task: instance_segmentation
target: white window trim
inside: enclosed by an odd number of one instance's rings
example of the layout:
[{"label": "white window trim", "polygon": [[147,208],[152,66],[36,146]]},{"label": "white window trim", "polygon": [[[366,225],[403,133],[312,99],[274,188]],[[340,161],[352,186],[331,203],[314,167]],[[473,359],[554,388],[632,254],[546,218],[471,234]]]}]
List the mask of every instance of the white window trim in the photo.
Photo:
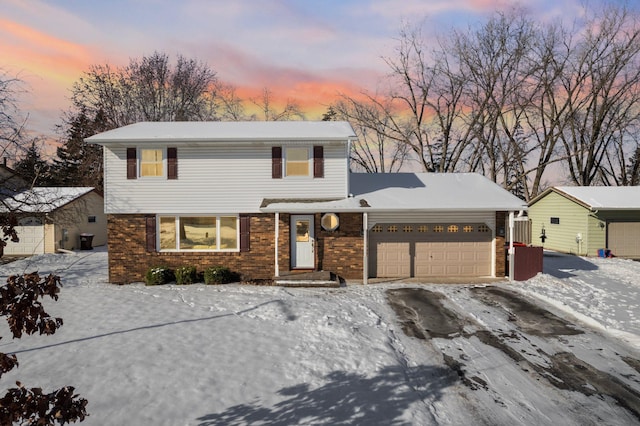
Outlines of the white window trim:
[{"label": "white window trim", "polygon": [[[167,147],[149,146],[145,147],[139,147],[137,150],[137,171],[139,179],[167,179]],[[158,176],[142,176],[142,150],[162,150],[162,175]]]},{"label": "white window trim", "polygon": [[[313,179],[313,154],[312,147],[308,146],[285,146],[283,150],[283,176],[289,179]],[[307,149],[307,158],[308,172],[307,176],[301,176],[297,175],[289,176],[287,173],[287,151],[290,149]]]},{"label": "white window trim", "polygon": [[[239,214],[156,214],[156,247],[158,248],[158,252],[167,253],[185,253],[189,252],[194,253],[203,253],[240,252],[240,227]],[[237,247],[233,249],[180,249],[180,236],[179,217],[216,217],[216,247],[220,247],[220,240],[221,236],[220,229],[220,221],[221,217],[234,217],[236,220],[236,237]],[[161,249],[161,237],[160,228],[161,224],[160,217],[173,217],[175,225],[176,244],[177,248],[173,249]]]}]

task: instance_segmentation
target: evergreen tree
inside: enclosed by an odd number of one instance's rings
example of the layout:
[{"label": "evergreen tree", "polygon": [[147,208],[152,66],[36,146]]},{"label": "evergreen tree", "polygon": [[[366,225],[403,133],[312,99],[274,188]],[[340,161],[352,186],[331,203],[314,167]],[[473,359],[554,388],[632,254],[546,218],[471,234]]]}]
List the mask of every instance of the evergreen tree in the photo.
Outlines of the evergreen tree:
[{"label": "evergreen tree", "polygon": [[48,162],[42,159],[40,150],[34,139],[27,150],[24,157],[15,163],[14,167],[14,171],[24,179],[31,186],[46,186],[49,182],[49,166]]},{"label": "evergreen tree", "polygon": [[78,113],[69,115],[65,121],[64,130],[65,139],[62,146],[57,148],[57,156],[51,167],[51,184],[55,186],[92,186],[102,193],[103,187],[103,162],[102,147],[95,145],[87,144],[83,139],[108,129],[104,116],[100,110],[94,116],[90,116],[85,109],[81,109]]}]

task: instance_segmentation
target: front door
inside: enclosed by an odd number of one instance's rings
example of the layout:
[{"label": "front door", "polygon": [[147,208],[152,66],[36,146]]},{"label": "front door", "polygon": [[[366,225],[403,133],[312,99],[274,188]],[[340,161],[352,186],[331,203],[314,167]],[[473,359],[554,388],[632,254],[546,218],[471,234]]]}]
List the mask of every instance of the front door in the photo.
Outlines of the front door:
[{"label": "front door", "polygon": [[292,269],[315,269],[314,250],[315,239],[314,236],[314,215],[291,215],[291,265]]}]

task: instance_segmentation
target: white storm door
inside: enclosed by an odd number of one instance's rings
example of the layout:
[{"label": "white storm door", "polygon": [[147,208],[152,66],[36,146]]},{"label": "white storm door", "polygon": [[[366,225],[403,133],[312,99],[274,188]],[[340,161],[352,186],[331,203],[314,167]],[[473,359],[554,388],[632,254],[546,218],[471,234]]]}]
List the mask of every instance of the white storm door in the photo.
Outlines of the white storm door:
[{"label": "white storm door", "polygon": [[315,265],[314,256],[314,246],[315,242],[314,235],[314,215],[291,215],[291,265],[292,269],[298,268],[305,269],[314,269]]}]

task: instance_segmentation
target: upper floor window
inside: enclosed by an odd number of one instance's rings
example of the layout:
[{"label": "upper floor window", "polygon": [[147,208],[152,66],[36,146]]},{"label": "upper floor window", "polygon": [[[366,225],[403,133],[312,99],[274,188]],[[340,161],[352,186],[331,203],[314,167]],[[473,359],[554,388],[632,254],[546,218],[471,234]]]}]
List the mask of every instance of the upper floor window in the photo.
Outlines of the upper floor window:
[{"label": "upper floor window", "polygon": [[164,175],[163,149],[140,149],[140,177],[160,177]]},{"label": "upper floor window", "polygon": [[276,179],[280,179],[284,176],[293,177],[297,176],[319,178],[324,178],[324,147],[321,145],[315,145],[312,147],[290,146],[285,148],[284,152],[282,146],[272,146],[272,178]]},{"label": "upper floor window", "polygon": [[286,150],[285,164],[286,176],[310,176],[309,148],[289,147]]},{"label": "upper floor window", "polygon": [[126,153],[126,169],[127,179],[136,179],[139,177],[162,177],[166,176],[167,179],[178,179],[178,155],[177,148],[173,147],[166,148],[127,148]]}]

